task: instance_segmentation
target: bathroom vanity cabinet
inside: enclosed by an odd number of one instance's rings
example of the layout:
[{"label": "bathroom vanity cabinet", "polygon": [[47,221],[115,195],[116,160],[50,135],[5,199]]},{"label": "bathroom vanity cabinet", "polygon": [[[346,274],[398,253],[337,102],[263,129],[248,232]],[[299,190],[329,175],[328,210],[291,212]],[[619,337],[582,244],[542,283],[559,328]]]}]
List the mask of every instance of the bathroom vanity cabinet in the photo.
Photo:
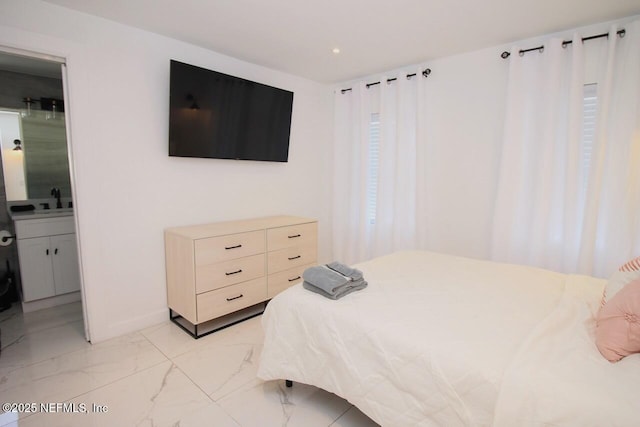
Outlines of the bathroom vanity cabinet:
[{"label": "bathroom vanity cabinet", "polygon": [[[79,300],[80,283],[74,219],[73,215],[47,218],[26,219],[16,219],[15,223],[22,287],[23,305],[37,301],[60,296],[76,292]],[[68,297],[58,303],[70,302]],[[56,305],[53,299],[49,305]]]}]

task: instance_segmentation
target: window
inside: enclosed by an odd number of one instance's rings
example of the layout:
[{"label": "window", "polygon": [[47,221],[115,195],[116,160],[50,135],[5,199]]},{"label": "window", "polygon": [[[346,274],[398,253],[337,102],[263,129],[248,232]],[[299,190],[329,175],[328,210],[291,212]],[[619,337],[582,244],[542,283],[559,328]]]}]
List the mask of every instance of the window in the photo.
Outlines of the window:
[{"label": "window", "polygon": [[378,186],[379,157],[380,139],[380,119],[378,113],[372,113],[371,116],[369,126],[369,157],[367,191],[367,219],[370,224],[375,224],[376,218],[376,213]]}]

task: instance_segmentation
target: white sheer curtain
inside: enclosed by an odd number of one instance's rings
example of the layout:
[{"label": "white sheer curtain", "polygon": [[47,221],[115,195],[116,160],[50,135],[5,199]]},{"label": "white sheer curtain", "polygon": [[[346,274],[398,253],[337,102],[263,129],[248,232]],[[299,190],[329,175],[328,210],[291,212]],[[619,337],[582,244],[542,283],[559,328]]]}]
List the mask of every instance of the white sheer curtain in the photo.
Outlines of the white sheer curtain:
[{"label": "white sheer curtain", "polygon": [[[416,248],[420,243],[424,221],[420,221],[421,213],[424,209],[424,173],[420,166],[424,157],[424,145],[423,128],[425,79],[418,70],[415,77],[409,78],[404,74],[383,77],[380,84],[367,87],[366,82],[360,82],[346,92],[337,91],[335,95],[335,106],[333,230],[333,251],[335,259],[347,263],[354,263],[398,250]],[[372,158],[376,151],[372,144],[378,143],[376,158]],[[372,136],[372,132],[379,132],[379,138]],[[387,83],[391,77],[397,80]]]},{"label": "white sheer curtain", "polygon": [[583,182],[585,164],[581,156],[583,120],[582,106],[585,81],[585,50],[590,46],[582,42],[579,35],[575,35],[572,44],[563,49],[562,40],[554,39],[547,42],[542,53],[533,52],[520,56],[518,47],[513,49],[510,61],[507,107],[501,163],[493,225],[492,256],[496,260],[534,265],[559,271],[608,276],[616,266],[640,251],[640,185],[638,171],[640,160],[638,147],[640,83],[640,33],[637,22],[625,26],[627,35],[622,39],[616,35],[617,28],[611,28],[602,67],[597,72],[598,102],[595,140],[587,183]]}]

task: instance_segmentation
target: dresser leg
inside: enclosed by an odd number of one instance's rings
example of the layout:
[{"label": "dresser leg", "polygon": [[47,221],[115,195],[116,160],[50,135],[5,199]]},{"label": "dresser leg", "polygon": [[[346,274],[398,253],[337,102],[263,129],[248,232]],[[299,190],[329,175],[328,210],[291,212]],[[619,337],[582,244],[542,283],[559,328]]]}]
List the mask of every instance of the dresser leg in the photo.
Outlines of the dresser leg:
[{"label": "dresser leg", "polygon": [[290,380],[285,380],[285,384],[287,388],[291,388],[293,386],[293,382]]}]

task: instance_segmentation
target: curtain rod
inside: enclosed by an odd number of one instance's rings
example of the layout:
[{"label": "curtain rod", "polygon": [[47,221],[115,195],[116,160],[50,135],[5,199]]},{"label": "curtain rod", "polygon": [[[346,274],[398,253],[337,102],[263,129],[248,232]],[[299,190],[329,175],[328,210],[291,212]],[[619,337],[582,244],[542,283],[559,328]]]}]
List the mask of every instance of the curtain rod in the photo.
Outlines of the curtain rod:
[{"label": "curtain rod", "polygon": [[[428,77],[431,72],[431,68],[426,68],[421,73],[424,77]],[[368,88],[372,86],[377,85],[381,83],[379,80],[378,82],[374,82],[366,84],[367,89]],[[341,93],[343,94],[347,92],[352,90],[352,88],[347,88],[345,89],[341,89]],[[408,79],[417,75],[417,73],[412,73],[414,74],[407,74],[406,77]],[[388,83],[397,80],[397,78],[390,78],[385,81]]]},{"label": "curtain rod", "polygon": [[[538,50],[541,52],[544,50],[544,46],[540,46],[536,47],[522,50],[519,50],[520,57],[521,56],[528,52]],[[600,34],[583,38],[582,39],[583,42],[586,41],[600,38],[609,36],[609,33]],[[626,29],[622,29],[615,32],[620,38],[624,37],[626,33]],[[568,44],[572,44],[573,40],[566,40],[561,43],[563,48],[567,46]],[[510,56],[510,52],[504,51],[501,56],[504,60]]]}]

